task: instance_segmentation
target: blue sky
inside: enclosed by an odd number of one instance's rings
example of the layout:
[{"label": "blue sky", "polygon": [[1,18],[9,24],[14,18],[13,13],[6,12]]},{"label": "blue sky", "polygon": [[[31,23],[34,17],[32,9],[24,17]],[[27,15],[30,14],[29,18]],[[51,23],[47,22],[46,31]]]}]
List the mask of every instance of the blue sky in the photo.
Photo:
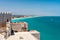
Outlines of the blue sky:
[{"label": "blue sky", "polygon": [[13,14],[22,15],[32,15],[45,16],[60,16],[60,1],[58,0],[0,0],[0,12],[12,12]]}]

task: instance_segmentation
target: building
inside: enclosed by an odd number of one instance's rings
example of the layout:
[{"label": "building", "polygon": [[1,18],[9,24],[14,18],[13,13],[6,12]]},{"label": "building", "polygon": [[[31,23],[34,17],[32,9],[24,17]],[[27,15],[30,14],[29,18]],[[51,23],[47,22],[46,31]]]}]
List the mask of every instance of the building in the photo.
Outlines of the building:
[{"label": "building", "polygon": [[[13,15],[10,13],[6,12],[1,12],[0,15],[0,28],[2,25],[2,27],[6,26],[4,31],[2,31],[2,33],[0,35],[0,40],[40,40],[40,32],[39,32],[35,30],[34,31],[32,30],[28,31],[28,23],[26,22],[12,22],[8,21],[12,19],[11,18]],[[27,16],[21,16],[21,17],[25,18],[23,17],[29,17]],[[14,33],[14,35],[13,36],[10,34]],[[12,31],[13,29],[13,33]],[[15,17],[15,16],[14,15],[14,17]],[[17,17],[17,16],[16,15],[16,17]],[[19,15],[19,17],[20,17],[20,16]],[[20,19],[19,18],[19,20],[20,20]]]},{"label": "building", "polygon": [[15,18],[26,17],[23,15],[12,15],[12,13],[10,12],[0,12],[0,28],[3,27],[7,26],[6,25],[6,22],[10,20],[11,19]]},{"label": "building", "polygon": [[28,31],[28,26],[27,22],[22,22],[10,23],[7,22],[6,25],[6,27],[11,26],[11,28],[15,31],[19,32]]},{"label": "building", "polygon": [[0,27],[2,27],[6,26],[6,22],[11,19],[12,14],[8,12],[0,12]]},{"label": "building", "polygon": [[[9,37],[8,35],[6,40],[40,40],[40,32],[36,31],[37,30],[32,30],[28,31],[28,23],[26,22],[19,22],[13,23],[7,22],[6,28],[7,26],[9,30],[11,26],[11,28],[14,30],[14,35],[12,36],[10,35]],[[7,35],[11,33],[9,31],[8,29]],[[28,38],[27,39],[27,37],[28,37]]]}]

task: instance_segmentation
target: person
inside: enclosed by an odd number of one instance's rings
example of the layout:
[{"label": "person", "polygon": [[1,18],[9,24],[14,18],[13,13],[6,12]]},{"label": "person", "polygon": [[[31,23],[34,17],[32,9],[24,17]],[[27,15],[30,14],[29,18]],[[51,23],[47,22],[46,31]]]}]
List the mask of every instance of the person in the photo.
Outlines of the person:
[{"label": "person", "polygon": [[11,35],[14,35],[14,31],[11,27]]}]

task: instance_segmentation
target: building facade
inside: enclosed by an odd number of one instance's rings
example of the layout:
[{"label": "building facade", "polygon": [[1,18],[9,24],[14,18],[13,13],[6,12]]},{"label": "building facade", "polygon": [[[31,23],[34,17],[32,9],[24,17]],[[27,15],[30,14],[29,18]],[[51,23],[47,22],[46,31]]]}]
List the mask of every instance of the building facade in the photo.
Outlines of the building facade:
[{"label": "building facade", "polygon": [[13,30],[16,31],[20,32],[27,31],[28,30],[28,26],[27,22],[18,22],[20,23],[16,22],[18,23],[12,23],[10,24]]},{"label": "building facade", "polygon": [[0,12],[0,28],[2,25],[2,27],[6,26],[6,22],[11,19],[12,14],[8,12]]}]

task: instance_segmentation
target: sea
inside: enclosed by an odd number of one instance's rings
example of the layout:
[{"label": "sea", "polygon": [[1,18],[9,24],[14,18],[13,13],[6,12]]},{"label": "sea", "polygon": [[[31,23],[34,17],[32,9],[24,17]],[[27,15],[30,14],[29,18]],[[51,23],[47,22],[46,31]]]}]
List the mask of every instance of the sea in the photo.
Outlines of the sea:
[{"label": "sea", "polygon": [[[21,21],[20,22],[24,21],[22,22],[27,22],[28,24],[28,30],[38,30],[36,31],[40,32],[40,40],[60,40],[60,16],[39,16],[37,17],[29,18],[21,20],[17,20],[19,21],[17,22]],[[15,19],[14,21],[16,21]],[[12,20],[12,22],[13,22],[13,21]]]}]

